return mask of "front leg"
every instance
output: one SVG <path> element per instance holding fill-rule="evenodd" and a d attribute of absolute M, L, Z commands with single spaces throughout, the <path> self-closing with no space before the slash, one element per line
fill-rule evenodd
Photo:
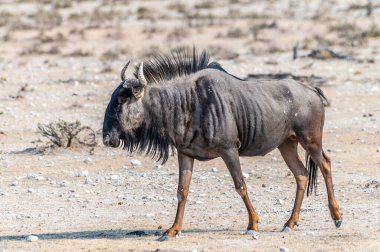
<path fill-rule="evenodd" d="M 189 187 L 192 175 L 194 159 L 179 152 L 178 151 L 179 174 L 179 180 L 177 194 L 178 202 L 177 211 L 174 223 L 171 228 L 170 228 L 157 240 L 162 241 L 169 240 L 169 237 L 173 237 L 177 235 L 181 231 L 183 222 L 183 218 L 185 207 L 186 202 L 189 190 Z"/>
<path fill-rule="evenodd" d="M 249 222 L 247 229 L 247 234 L 252 234 L 256 240 L 256 236 L 255 231 L 258 231 L 258 226 L 259 218 L 256 212 L 253 207 L 251 202 L 249 198 L 247 189 L 242 172 L 240 164 L 238 150 L 235 148 L 231 148 L 233 149 L 219 150 L 220 154 L 226 165 L 232 177 L 236 190 L 243 200 L 248 212 Z"/>

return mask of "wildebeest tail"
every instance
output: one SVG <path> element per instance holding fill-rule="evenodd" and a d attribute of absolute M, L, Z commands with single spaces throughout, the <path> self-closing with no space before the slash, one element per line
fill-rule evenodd
<path fill-rule="evenodd" d="M 314 161 L 312 159 L 308 153 L 307 152 L 306 159 L 306 164 L 308 172 L 308 183 L 307 192 L 307 196 L 311 195 L 313 188 L 316 194 L 317 186 L 317 173 L 318 167 Z"/>
<path fill-rule="evenodd" d="M 320 97 L 322 98 L 322 101 L 325 107 L 329 106 L 330 104 L 330 103 L 326 97 L 321 89 L 317 87 L 315 87 L 315 89 Z"/>

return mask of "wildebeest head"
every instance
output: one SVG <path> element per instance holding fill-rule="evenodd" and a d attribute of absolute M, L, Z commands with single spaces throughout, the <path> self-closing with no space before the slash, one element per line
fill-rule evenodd
<path fill-rule="evenodd" d="M 122 81 L 112 94 L 111 99 L 107 107 L 103 124 L 103 143 L 107 146 L 116 147 L 120 146 L 128 135 L 133 135 L 133 131 L 139 128 L 144 122 L 144 110 L 142 100 L 147 82 L 143 73 L 143 63 L 141 63 L 138 72 L 138 78 L 128 79 L 125 78 L 125 72 L 130 62 L 128 62 L 121 71 L 121 79 Z"/>

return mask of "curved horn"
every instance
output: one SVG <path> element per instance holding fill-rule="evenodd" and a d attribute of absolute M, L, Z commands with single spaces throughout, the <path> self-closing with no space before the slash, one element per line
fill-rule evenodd
<path fill-rule="evenodd" d="M 130 61 L 127 62 L 127 63 L 123 68 L 121 72 L 121 80 L 124 81 L 125 79 L 125 72 L 128 67 L 130 63 Z"/>
<path fill-rule="evenodd" d="M 147 85 L 147 81 L 144 75 L 143 70 L 143 62 L 141 62 L 141 63 L 138 70 L 138 79 L 140 83 L 142 86 L 146 86 Z"/>

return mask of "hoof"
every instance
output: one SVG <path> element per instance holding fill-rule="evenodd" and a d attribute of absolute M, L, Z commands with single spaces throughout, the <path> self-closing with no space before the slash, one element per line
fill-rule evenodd
<path fill-rule="evenodd" d="M 254 240 L 258 239 L 258 235 L 256 231 L 252 230 L 247 230 L 246 234 L 249 235 L 251 235 L 253 239 L 256 239 Z"/>
<path fill-rule="evenodd" d="M 343 220 L 341 216 L 341 218 L 337 220 L 334 220 L 335 225 L 338 229 L 341 225 Z"/>
<path fill-rule="evenodd" d="M 163 235 L 156 240 L 162 242 L 164 241 L 168 241 L 170 237 L 167 235 Z"/>
<path fill-rule="evenodd" d="M 283 227 L 284 228 L 280 231 L 286 233 L 290 233 L 292 230 L 290 227 L 287 226 Z"/>
<path fill-rule="evenodd" d="M 184 234 L 183 236 L 183 233 L 180 231 L 179 230 L 175 236 L 177 238 L 183 238 Z"/>

